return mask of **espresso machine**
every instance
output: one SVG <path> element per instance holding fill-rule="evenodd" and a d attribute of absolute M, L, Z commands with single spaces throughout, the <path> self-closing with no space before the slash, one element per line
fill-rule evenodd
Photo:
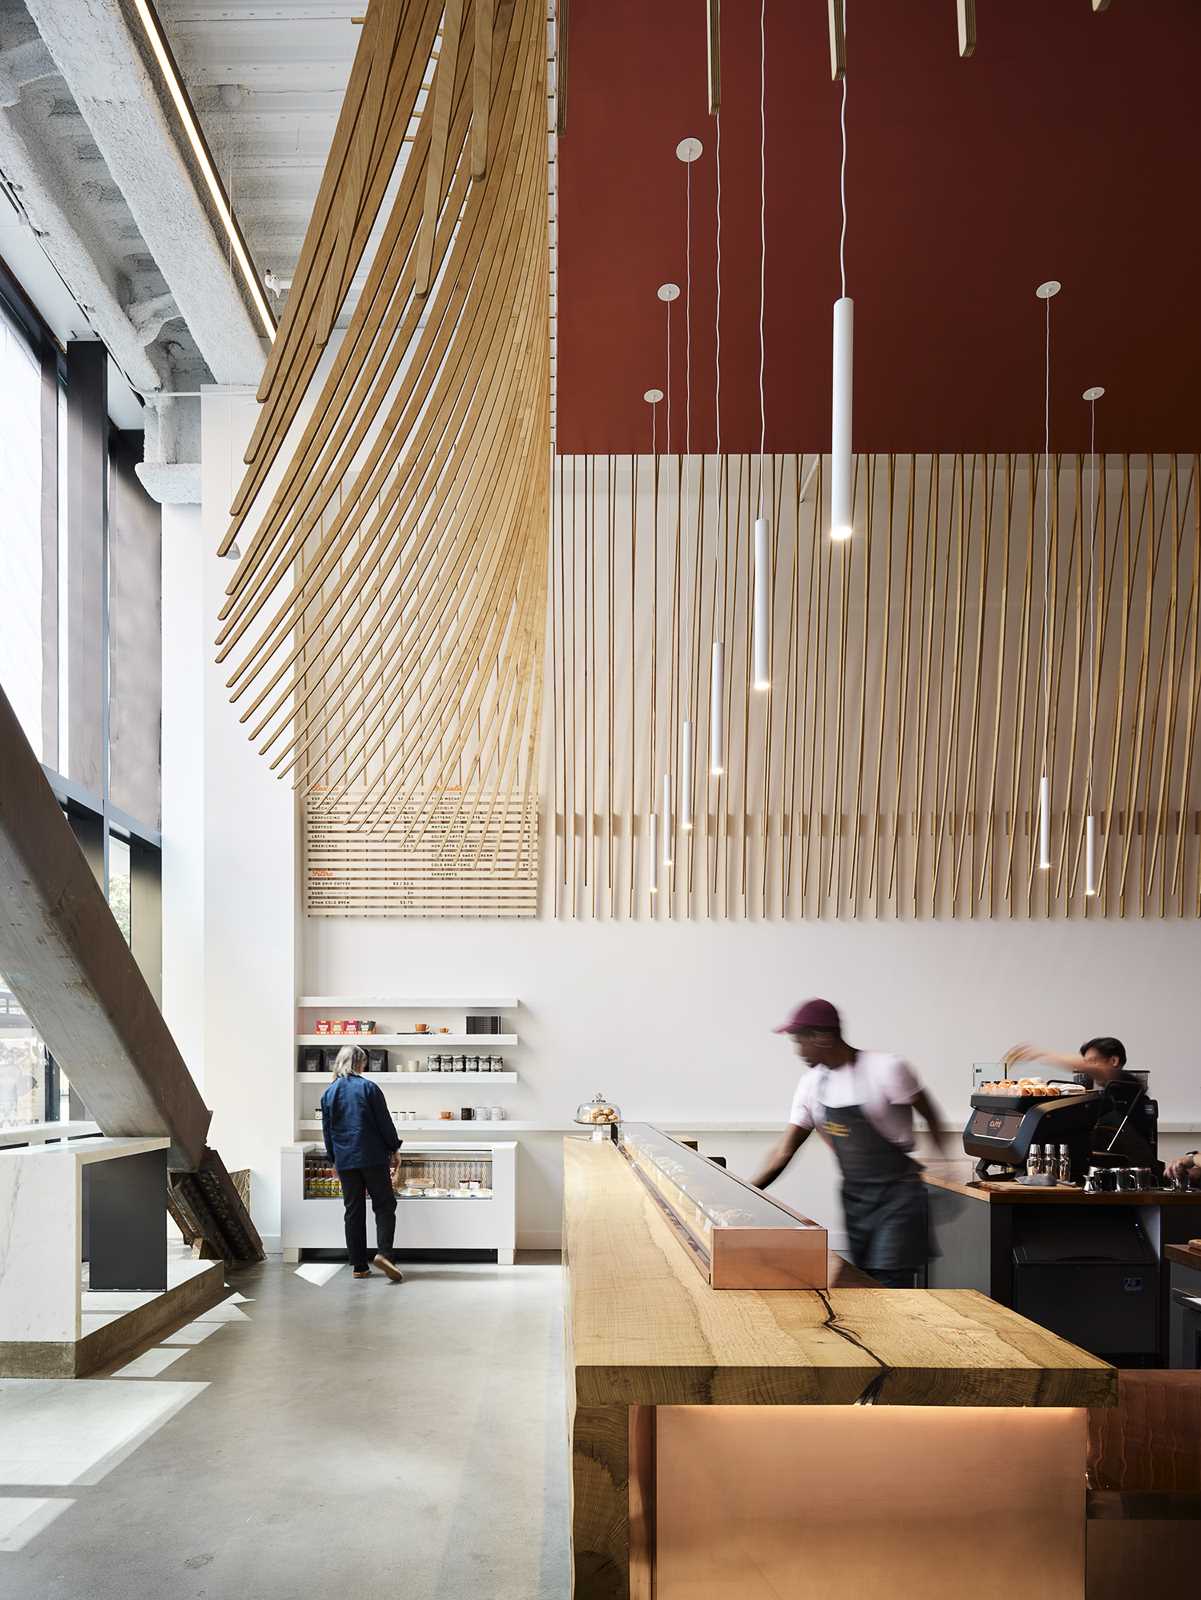
<path fill-rule="evenodd" d="M 1071 1182 L 1080 1182 L 1092 1162 L 1094 1137 L 1101 1115 L 1105 1096 L 1101 1090 L 1082 1090 L 1045 1099 L 1035 1095 L 1008 1095 L 975 1092 L 971 1097 L 971 1113 L 963 1135 L 964 1152 L 976 1158 L 975 1176 L 983 1182 L 992 1178 L 1014 1178 L 1024 1171 L 1031 1146 L 1067 1146 L 1071 1162 Z"/>
<path fill-rule="evenodd" d="M 977 1158 L 976 1174 L 979 1179 L 1015 1177 L 1024 1171 L 1031 1145 L 1068 1147 L 1071 1164 L 1071 1181 L 1079 1184 L 1088 1168 L 1145 1168 L 1157 1178 L 1162 1172 L 1157 1153 L 1158 1104 L 1149 1095 L 1149 1073 L 1126 1070 L 1121 1077 L 1097 1089 L 1083 1073 L 1072 1083 L 1060 1084 L 1056 1095 L 974 1093 L 971 1097 L 971 1114 L 963 1135 L 965 1153 Z"/>

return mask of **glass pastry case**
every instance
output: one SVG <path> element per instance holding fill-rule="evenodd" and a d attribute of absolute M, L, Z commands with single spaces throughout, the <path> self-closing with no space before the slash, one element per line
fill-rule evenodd
<path fill-rule="evenodd" d="M 828 1230 L 740 1179 L 690 1147 L 647 1124 L 624 1123 L 618 1143 L 619 1150 L 658 1203 L 694 1263 L 714 1289 L 811 1289 L 828 1287 Z"/>

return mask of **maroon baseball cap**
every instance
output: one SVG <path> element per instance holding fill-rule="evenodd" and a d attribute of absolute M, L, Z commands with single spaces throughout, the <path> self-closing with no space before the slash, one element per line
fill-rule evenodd
<path fill-rule="evenodd" d="M 777 1033 L 791 1035 L 807 1029 L 830 1029 L 841 1032 L 841 1019 L 838 1011 L 830 1001 L 819 998 L 813 998 L 799 1005 L 785 1023 L 773 1030 Z"/>

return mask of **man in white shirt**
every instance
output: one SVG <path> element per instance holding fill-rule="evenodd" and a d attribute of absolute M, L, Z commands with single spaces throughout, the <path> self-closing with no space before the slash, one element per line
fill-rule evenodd
<path fill-rule="evenodd" d="M 788 1035 L 809 1069 L 800 1079 L 793 1099 L 789 1128 L 753 1182 L 764 1189 L 781 1175 L 815 1127 L 831 1146 L 841 1170 L 843 1201 L 852 1262 L 886 1287 L 912 1287 L 930 1258 L 928 1200 L 919 1165 L 912 1159 L 914 1109 L 923 1118 L 941 1154 L 943 1149 L 939 1113 L 909 1064 L 894 1055 L 857 1050 L 844 1040 L 838 1010 L 827 1000 L 813 999 L 798 1007 L 778 1032 Z"/>

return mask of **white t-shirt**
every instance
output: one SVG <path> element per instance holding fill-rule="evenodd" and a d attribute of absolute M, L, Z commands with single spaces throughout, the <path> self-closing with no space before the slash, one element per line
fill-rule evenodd
<path fill-rule="evenodd" d="M 912 1101 L 922 1088 L 911 1066 L 899 1057 L 879 1052 L 860 1051 L 854 1062 L 839 1068 L 806 1068 L 798 1083 L 792 1102 L 790 1123 L 808 1130 L 819 1125 L 822 1105 L 832 1107 L 859 1105 L 878 1132 L 903 1150 L 911 1150 L 914 1142 Z"/>

